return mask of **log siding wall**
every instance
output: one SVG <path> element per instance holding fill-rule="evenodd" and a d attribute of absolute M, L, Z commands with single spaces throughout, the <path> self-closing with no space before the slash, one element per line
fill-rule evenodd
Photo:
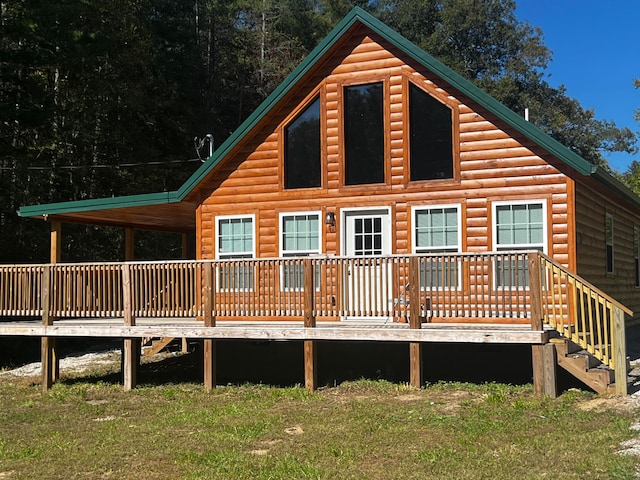
<path fill-rule="evenodd" d="M 638 323 L 638 312 L 640 312 L 640 289 L 635 287 L 634 242 L 634 226 L 640 227 L 640 215 L 619 202 L 614 202 L 611 197 L 587 185 L 576 183 L 575 201 L 576 209 L 576 228 L 577 274 L 593 284 L 624 305 L 633 310 L 635 314 L 633 323 Z M 614 273 L 606 273 L 606 252 L 605 223 L 607 214 L 612 214 L 614 223 Z"/>
<path fill-rule="evenodd" d="M 279 253 L 278 214 L 287 211 L 333 211 L 336 215 L 336 228 L 324 225 L 322 253 L 340 254 L 341 210 L 356 207 L 390 207 L 393 225 L 393 253 L 402 254 L 411 253 L 411 206 L 460 203 L 462 212 L 462 251 L 481 252 L 492 250 L 492 201 L 537 199 L 545 201 L 548 220 L 548 254 L 564 265 L 573 265 L 573 251 L 569 246 L 570 236 L 568 196 L 572 181 L 533 150 L 534 146 L 504 126 L 438 78 L 380 39 L 361 32 L 341 44 L 321 66 L 291 92 L 288 99 L 212 174 L 202 190 L 198 230 L 199 259 L 215 258 L 215 216 L 252 213 L 256 215 L 256 252 L 259 257 L 276 257 Z M 377 185 L 343 186 L 342 85 L 384 81 L 386 124 L 388 128 L 385 141 L 386 183 Z M 454 132 L 454 178 L 447 180 L 409 182 L 407 119 L 409 82 L 413 82 L 452 109 Z M 320 95 L 322 108 L 321 126 L 323 174 L 321 188 L 284 190 L 282 186 L 282 129 L 301 107 L 316 95 Z"/>

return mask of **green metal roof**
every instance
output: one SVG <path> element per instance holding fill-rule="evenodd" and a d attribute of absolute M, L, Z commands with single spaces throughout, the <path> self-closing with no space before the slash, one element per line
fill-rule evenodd
<path fill-rule="evenodd" d="M 392 44 L 424 67 L 432 72 L 488 111 L 580 174 L 594 177 L 602 183 L 640 206 L 640 199 L 605 171 L 594 165 L 557 141 L 424 51 L 359 7 L 355 7 L 304 60 L 220 146 L 178 190 L 170 192 L 92 200 L 68 202 L 22 207 L 19 211 L 19 215 L 26 217 L 88 211 L 99 209 L 126 208 L 132 206 L 148 206 L 182 202 L 193 192 L 206 177 L 252 130 L 305 76 L 346 33 L 357 24 L 363 25 Z"/>
<path fill-rule="evenodd" d="M 75 201 L 63 202 L 39 205 L 21 207 L 19 211 L 20 215 L 26 217 L 38 216 L 47 214 L 52 215 L 74 212 L 81 212 L 108 209 L 113 209 L 175 203 L 180 202 L 175 197 L 175 192 L 162 192 L 157 193 L 116 197 L 112 197 Z"/>

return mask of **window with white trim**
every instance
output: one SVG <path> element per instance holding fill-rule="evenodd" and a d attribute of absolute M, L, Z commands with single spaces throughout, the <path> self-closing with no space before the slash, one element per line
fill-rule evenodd
<path fill-rule="evenodd" d="M 303 257 L 321 254 L 321 212 L 301 212 L 299 213 L 284 213 L 280 214 L 281 252 L 281 257 Z M 304 269 L 302 264 L 285 264 L 282 270 L 282 287 L 286 289 L 302 289 L 304 285 Z M 316 286 L 320 277 L 316 274 Z"/>
<path fill-rule="evenodd" d="M 494 202 L 494 243 L 496 251 L 529 250 L 546 251 L 546 225 L 545 221 L 546 215 L 544 201 L 532 201 L 528 202 Z M 523 287 L 528 286 L 528 265 L 526 261 L 520 260 L 496 260 L 496 286 L 501 287 Z"/>
<path fill-rule="evenodd" d="M 216 218 L 216 251 L 218 260 L 253 258 L 255 250 L 254 233 L 254 215 L 246 216 L 225 216 Z M 229 264 L 221 265 L 218 276 L 218 289 L 223 290 L 245 290 L 253 288 L 253 269 L 252 265 L 235 262 L 229 262 Z"/>
<path fill-rule="evenodd" d="M 457 252 L 461 251 L 460 222 L 460 209 L 458 205 L 445 205 L 443 206 L 417 207 L 413 209 L 413 237 L 414 253 L 446 253 Z M 448 288 L 459 286 L 460 278 L 457 259 L 450 258 L 431 257 L 421 261 L 421 285 L 425 287 Z"/>
<path fill-rule="evenodd" d="M 605 234 L 606 252 L 606 273 L 610 274 L 614 273 L 614 219 L 613 215 L 607 213 L 606 216 Z"/>

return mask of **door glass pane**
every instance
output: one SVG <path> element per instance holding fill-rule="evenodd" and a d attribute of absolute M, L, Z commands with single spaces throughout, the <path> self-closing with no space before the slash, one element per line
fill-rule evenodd
<path fill-rule="evenodd" d="M 364 217 L 354 219 L 354 254 L 358 256 L 381 255 L 383 251 L 383 242 L 382 217 Z"/>

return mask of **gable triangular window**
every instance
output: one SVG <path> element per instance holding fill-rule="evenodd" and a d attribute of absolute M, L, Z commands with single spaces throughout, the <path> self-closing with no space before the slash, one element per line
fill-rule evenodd
<path fill-rule="evenodd" d="M 413 84 L 409 82 L 410 164 L 410 181 L 445 179 L 453 178 L 452 115 L 450 108 L 440 102 L 424 91 Z"/>
<path fill-rule="evenodd" d="M 285 127 L 284 172 L 284 185 L 286 189 L 321 187 L 321 154 L 320 131 L 320 100 L 317 96 L 312 102 Z"/>

